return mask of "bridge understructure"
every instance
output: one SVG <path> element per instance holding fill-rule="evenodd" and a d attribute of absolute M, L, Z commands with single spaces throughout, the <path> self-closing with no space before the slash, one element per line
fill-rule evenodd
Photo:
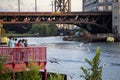
<path fill-rule="evenodd" d="M 93 34 L 102 33 L 112 33 L 112 12 L 0 12 L 0 23 L 1 21 L 3 25 L 6 24 L 24 24 L 41 23 L 46 23 L 44 24 L 48 23 L 61 24 L 73 24 L 85 29 L 91 33 Z"/>

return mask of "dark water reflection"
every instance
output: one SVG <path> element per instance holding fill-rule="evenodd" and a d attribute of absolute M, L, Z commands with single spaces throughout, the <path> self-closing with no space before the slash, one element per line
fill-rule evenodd
<path fill-rule="evenodd" d="M 111 43 L 107 42 L 94 43 L 90 43 L 74 42 L 64 41 L 63 42 L 62 37 L 38 37 L 40 38 L 32 37 L 30 37 L 25 39 L 28 39 L 28 43 L 31 45 L 37 45 L 46 46 L 47 48 L 47 69 L 49 72 L 53 72 L 64 73 L 68 75 L 68 80 L 85 80 L 79 77 L 83 74 L 81 70 L 80 69 L 81 66 L 88 68 L 90 66 L 85 62 L 85 58 L 90 59 L 92 59 L 94 57 L 95 53 L 97 47 L 100 47 L 102 49 L 101 60 L 101 64 L 103 67 L 103 71 L 102 80 L 120 80 L 120 42 Z"/>

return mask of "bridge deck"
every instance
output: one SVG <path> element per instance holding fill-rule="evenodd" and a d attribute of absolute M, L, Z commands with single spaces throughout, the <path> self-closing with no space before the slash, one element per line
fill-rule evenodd
<path fill-rule="evenodd" d="M 0 23 L 8 25 L 11 24 L 28 24 L 39 23 L 43 23 L 47 24 L 45 23 L 56 24 L 71 24 L 76 25 L 80 27 L 85 29 L 91 33 L 111 33 L 112 31 L 112 12 L 110 11 L 102 12 L 102 11 L 100 12 L 0 12 Z M 6 28 L 7 30 L 7 27 Z"/>
<path fill-rule="evenodd" d="M 101 11 L 99 12 L 0 12 L 0 17 L 3 16 L 45 16 L 49 15 L 47 16 L 52 15 L 64 15 L 62 16 L 67 15 L 104 15 L 108 14 L 106 15 L 111 14 L 113 13 L 110 11 L 103 11 L 105 12 Z"/>

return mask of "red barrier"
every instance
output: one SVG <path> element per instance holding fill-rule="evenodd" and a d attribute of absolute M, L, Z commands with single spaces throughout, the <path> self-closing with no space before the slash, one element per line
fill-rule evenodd
<path fill-rule="evenodd" d="M 45 70 L 46 68 L 46 47 L 27 47 L 15 48 L 1 47 L 0 48 L 0 54 L 3 56 L 7 56 L 7 62 L 3 65 L 13 69 L 15 71 L 22 71 L 23 68 L 22 67 L 26 68 L 24 67 L 28 68 L 28 63 L 29 65 L 30 61 L 34 61 L 33 62 L 36 67 L 36 65 L 40 66 L 40 70 Z"/>

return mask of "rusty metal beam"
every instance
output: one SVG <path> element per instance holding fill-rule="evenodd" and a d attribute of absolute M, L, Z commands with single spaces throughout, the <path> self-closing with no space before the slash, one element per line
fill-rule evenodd
<path fill-rule="evenodd" d="M 101 28 L 107 31 L 108 32 L 112 31 L 111 30 L 112 23 L 111 25 L 112 19 L 112 12 L 53 12 L 55 13 L 51 12 L 0 12 L 0 21 L 2 21 L 4 25 L 5 24 L 22 24 L 27 23 L 25 24 L 34 23 L 48 23 L 63 24 L 89 24 L 97 26 L 97 27 L 96 26 L 96 30 L 97 28 Z"/>
<path fill-rule="evenodd" d="M 57 15 L 55 16 L 60 15 L 62 16 L 67 15 L 81 15 L 82 16 L 91 15 L 95 16 L 96 15 L 112 15 L 112 12 L 108 12 L 110 11 L 106 12 L 68 12 L 70 13 L 64 12 L 0 12 L 0 17 L 3 16 L 46 16 Z"/>
<path fill-rule="evenodd" d="M 71 0 L 55 0 L 54 5 L 55 12 L 71 12 Z"/>

